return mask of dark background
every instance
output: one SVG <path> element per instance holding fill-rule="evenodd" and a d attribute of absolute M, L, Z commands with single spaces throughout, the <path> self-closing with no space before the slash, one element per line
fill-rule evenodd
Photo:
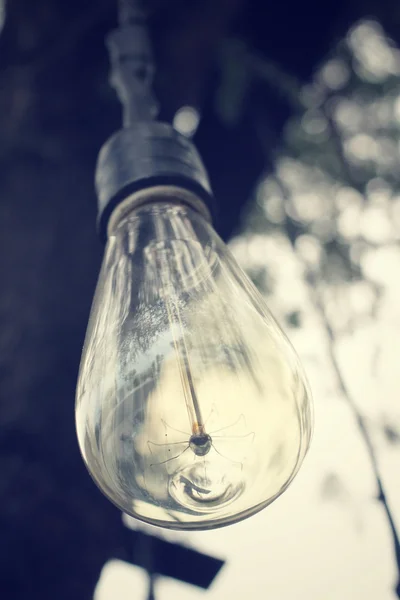
<path fill-rule="evenodd" d="M 99 147 L 120 124 L 120 107 L 108 82 L 108 59 L 103 37 L 116 23 L 116 0 L 10 0 L 7 4 L 6 23 L 0 37 L 0 489 L 0 596 L 6 600 L 27 598 L 83 600 L 91 598 L 102 566 L 112 556 L 130 560 L 141 551 L 122 525 L 120 513 L 96 490 L 80 459 L 74 428 L 74 394 L 80 354 L 102 252 L 95 230 L 96 202 L 93 185 L 94 166 Z M 202 121 L 195 139 L 209 172 L 220 205 L 219 231 L 226 240 L 238 226 L 241 211 L 262 171 L 269 168 L 269 159 L 279 144 L 280 132 L 292 109 L 285 99 L 272 89 L 253 84 L 238 118 L 229 126 L 216 109 L 216 99 L 225 73 L 220 50 L 227 36 L 241 39 L 257 54 L 277 64 L 284 71 L 305 82 L 333 45 L 359 17 L 376 16 L 391 37 L 400 42 L 400 4 L 391 0 L 280 1 L 256 0 L 156 0 L 149 2 L 151 31 L 158 69 L 155 85 L 163 118 L 171 120 L 178 107 L 187 104 L 201 108 Z"/>

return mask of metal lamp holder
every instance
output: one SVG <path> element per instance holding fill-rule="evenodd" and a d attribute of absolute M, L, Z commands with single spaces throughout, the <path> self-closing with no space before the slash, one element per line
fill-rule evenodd
<path fill-rule="evenodd" d="M 118 131 L 103 145 L 98 158 L 95 179 L 98 202 L 98 219 L 100 235 L 106 240 L 108 221 L 115 208 L 129 197 L 137 199 L 130 203 L 131 210 L 136 202 L 140 204 L 152 201 L 151 188 L 172 187 L 182 191 L 178 196 L 179 201 L 190 205 L 210 221 L 213 204 L 212 194 L 206 170 L 196 149 L 190 140 L 179 133 L 169 124 L 156 121 L 158 107 L 152 91 L 154 68 L 145 15 L 139 0 L 119 0 L 119 27 L 108 35 L 106 42 L 110 53 L 111 69 L 110 83 L 115 88 L 123 108 L 123 128 Z"/>

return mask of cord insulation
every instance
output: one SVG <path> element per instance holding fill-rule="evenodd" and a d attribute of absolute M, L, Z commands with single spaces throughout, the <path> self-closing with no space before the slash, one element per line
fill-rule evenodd
<path fill-rule="evenodd" d="M 115 88 L 119 99 L 123 107 L 123 127 L 129 127 L 139 121 L 147 121 L 155 119 L 158 113 L 158 104 L 153 94 L 152 87 L 154 76 L 154 65 L 151 45 L 147 29 L 146 12 L 143 6 L 143 2 L 139 0 L 118 0 L 118 19 L 119 27 L 108 35 L 106 41 L 110 56 L 111 67 L 110 82 L 111 86 Z"/>

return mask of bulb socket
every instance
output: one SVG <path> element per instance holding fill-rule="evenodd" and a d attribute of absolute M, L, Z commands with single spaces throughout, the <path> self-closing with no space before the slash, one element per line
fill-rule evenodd
<path fill-rule="evenodd" d="M 199 154 L 191 141 L 179 133 L 169 124 L 158 122 L 140 122 L 132 126 L 118 131 L 104 144 L 99 154 L 96 171 L 95 182 L 98 199 L 98 226 L 100 235 L 103 240 L 107 240 L 107 228 L 109 219 L 114 208 L 135 192 L 158 186 L 174 186 L 195 194 L 205 204 L 209 214 L 214 215 L 214 202 L 208 176 Z"/>

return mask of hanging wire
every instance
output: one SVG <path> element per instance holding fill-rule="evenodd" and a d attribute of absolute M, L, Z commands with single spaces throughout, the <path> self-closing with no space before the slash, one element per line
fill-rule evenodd
<path fill-rule="evenodd" d="M 140 0 L 118 0 L 118 17 L 119 27 L 108 35 L 106 42 L 109 50 L 111 66 L 110 83 L 116 90 L 119 99 L 123 106 L 123 127 L 129 127 L 137 121 L 148 121 L 154 119 L 158 113 L 158 106 L 153 94 L 152 87 L 154 75 L 154 68 L 152 52 L 146 24 L 146 12 Z"/>
<path fill-rule="evenodd" d="M 5 22 L 6 12 L 5 0 L 0 0 L 0 33 L 1 33 Z"/>
<path fill-rule="evenodd" d="M 128 25 L 132 23 L 140 22 L 144 22 L 147 16 L 143 0 L 118 0 L 118 21 L 120 26 Z"/>

